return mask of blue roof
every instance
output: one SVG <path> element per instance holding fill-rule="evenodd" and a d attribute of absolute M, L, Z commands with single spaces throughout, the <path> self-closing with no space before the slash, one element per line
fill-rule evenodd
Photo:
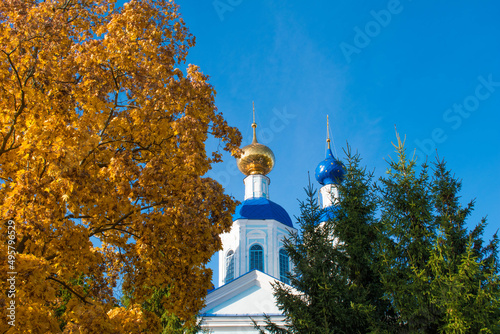
<path fill-rule="evenodd" d="M 344 167 L 342 163 L 334 157 L 330 149 L 328 149 L 327 154 L 325 159 L 319 163 L 315 171 L 315 176 L 318 182 L 322 185 L 333 184 L 337 184 L 341 183 L 344 177 Z"/>
<path fill-rule="evenodd" d="M 280 222 L 289 227 L 293 228 L 293 225 L 289 215 L 281 206 L 265 198 L 252 198 L 244 201 L 239 205 L 237 207 L 234 215 L 233 216 L 233 221 L 239 219 L 273 219 Z"/>

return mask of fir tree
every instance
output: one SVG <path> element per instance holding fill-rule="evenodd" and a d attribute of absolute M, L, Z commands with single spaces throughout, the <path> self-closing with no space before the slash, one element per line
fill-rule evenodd
<path fill-rule="evenodd" d="M 460 204 L 458 194 L 461 188 L 461 181 L 455 178 L 447 168 L 444 160 L 436 159 L 435 170 L 431 186 L 437 230 L 434 244 L 432 248 L 426 274 L 417 276 L 428 282 L 428 289 L 432 304 L 438 309 L 441 315 L 439 331 L 447 333 L 500 333 L 500 280 L 497 259 L 498 240 L 497 235 L 484 247 L 482 236 L 487 221 L 483 219 L 472 231 L 467 232 L 466 221 L 473 209 L 474 201 L 469 202 L 464 208 Z"/>
<path fill-rule="evenodd" d="M 293 273 L 290 273 L 290 282 L 296 291 L 278 281 L 275 286 L 275 297 L 280 308 L 285 314 L 290 326 L 284 331 L 269 323 L 266 329 L 273 333 L 315 333 L 354 332 L 346 328 L 352 317 L 349 302 L 342 299 L 347 290 L 346 279 L 339 270 L 336 259 L 340 257 L 340 253 L 332 244 L 332 232 L 331 225 L 319 225 L 324 211 L 320 209 L 316 197 L 317 193 L 310 184 L 305 190 L 307 196 L 305 201 L 300 203 L 301 214 L 297 221 L 301 229 L 301 233 L 292 233 L 289 240 L 285 240 L 285 249 L 294 265 Z"/>
<path fill-rule="evenodd" d="M 430 190 L 429 186 L 428 167 L 424 164 L 421 172 L 417 174 L 415 161 L 407 158 L 403 144 L 398 135 L 398 142 L 396 146 L 397 159 L 389 162 L 388 176 L 379 180 L 381 184 L 377 187 L 381 212 L 381 216 L 379 225 L 381 230 L 380 241 L 380 255 L 384 264 L 380 267 L 385 293 L 385 297 L 392 305 L 397 314 L 398 325 L 392 331 L 410 332 L 419 331 L 432 331 L 437 329 L 439 314 L 432 305 L 426 292 L 428 287 L 424 282 L 415 279 L 415 274 L 425 269 L 430 256 L 435 227 L 433 220 Z"/>
<path fill-rule="evenodd" d="M 352 307 L 363 314 L 355 320 L 359 326 L 358 332 L 369 332 L 369 329 L 381 331 L 387 329 L 389 324 L 394 323 L 394 314 L 389 303 L 382 298 L 384 293 L 379 272 L 380 262 L 379 253 L 375 250 L 380 247 L 379 242 L 379 227 L 375 214 L 377 210 L 377 199 L 372 185 L 373 173 L 367 172 L 366 168 L 362 168 L 359 154 L 352 154 L 349 146 L 346 151 L 347 161 L 345 179 L 338 185 L 339 197 L 335 209 L 335 216 L 326 224 L 331 224 L 333 228 L 333 234 L 338 241 L 336 248 L 341 253 L 337 261 L 340 270 L 347 279 L 348 288 L 346 297 L 350 302 Z"/>
<path fill-rule="evenodd" d="M 467 232 L 466 221 L 473 209 L 474 201 L 462 208 L 458 194 L 461 188 L 461 182 L 452 176 L 444 161 L 437 159 L 432 177 L 426 164 L 422 166 L 421 172 L 417 175 L 415 161 L 406 157 L 404 146 L 398 135 L 398 143 L 395 147 L 398 157 L 397 161 L 391 161 L 387 177 L 380 179 L 382 186 L 378 187 L 381 209 L 381 256 L 384 261 L 381 269 L 386 299 L 390 301 L 396 313 L 398 324 L 392 328 L 391 332 L 411 333 L 497 333 L 500 329 L 500 300 L 497 255 L 498 239 L 496 235 L 487 245 L 483 246 L 482 234 L 486 225 L 484 218 L 472 231 Z"/>
<path fill-rule="evenodd" d="M 305 202 L 300 203 L 301 213 L 297 220 L 302 233 L 292 234 L 290 239 L 285 241 L 285 248 L 294 264 L 294 269 L 290 276 L 291 284 L 296 290 L 278 282 L 275 286 L 275 294 L 278 305 L 288 319 L 288 327 L 283 329 L 271 323 L 268 318 L 266 329 L 272 333 L 367 333 L 372 328 L 383 328 L 390 314 L 389 304 L 382 299 L 382 286 L 374 265 L 377 261 L 373 249 L 376 233 L 374 218 L 376 207 L 371 186 L 372 175 L 361 168 L 359 155 L 353 155 L 347 150 L 346 178 L 339 186 L 339 199 L 335 208 L 320 209 L 316 197 L 316 193 L 311 184 L 305 189 L 307 197 Z M 328 215 L 331 219 L 325 221 Z"/>
<path fill-rule="evenodd" d="M 390 161 L 387 176 L 380 179 L 379 185 L 371 186 L 372 175 L 360 167 L 360 158 L 347 150 L 346 178 L 338 185 L 339 195 L 332 218 L 324 222 L 325 210 L 320 209 L 313 186 L 306 188 L 307 200 L 300 204 L 301 212 L 298 222 L 302 232 L 293 234 L 284 245 L 294 265 L 290 278 L 293 288 L 278 282 L 275 286 L 275 294 L 278 305 L 286 317 L 287 328 L 279 328 L 268 319 L 265 329 L 271 333 L 500 333 L 500 279 L 498 261 L 498 238 L 496 233 L 490 243 L 483 243 L 483 233 L 486 223 L 485 218 L 471 231 L 467 231 L 467 220 L 474 208 L 474 200 L 462 207 L 460 199 L 461 182 L 451 174 L 443 160 L 437 159 L 430 170 L 426 163 L 419 169 L 414 160 L 407 157 L 403 143 L 398 136 L 396 147 L 397 159 Z"/>

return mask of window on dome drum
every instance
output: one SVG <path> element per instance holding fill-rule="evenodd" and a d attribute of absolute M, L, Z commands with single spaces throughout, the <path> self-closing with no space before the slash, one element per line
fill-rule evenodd
<path fill-rule="evenodd" d="M 263 260 L 263 249 L 261 245 L 255 244 L 250 249 L 250 271 L 256 269 L 262 271 L 264 271 Z"/>
<path fill-rule="evenodd" d="M 286 284 L 290 284 L 290 281 L 288 277 L 287 278 L 287 274 L 289 271 L 289 259 L 288 255 L 284 249 L 280 249 L 279 254 L 279 266 L 280 280 Z"/>
<path fill-rule="evenodd" d="M 226 274 L 224 282 L 227 283 L 232 280 L 234 279 L 234 265 L 235 267 L 234 258 L 234 252 L 231 250 L 227 253 L 226 258 L 226 264 L 225 262 L 226 268 Z"/>

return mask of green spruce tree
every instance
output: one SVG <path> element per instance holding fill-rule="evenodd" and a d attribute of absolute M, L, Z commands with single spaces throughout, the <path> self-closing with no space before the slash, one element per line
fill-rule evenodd
<path fill-rule="evenodd" d="M 496 234 L 488 244 L 484 247 L 482 236 L 486 223 L 485 218 L 471 231 L 467 233 L 466 220 L 470 215 L 474 205 L 473 201 L 463 208 L 460 204 L 458 194 L 461 188 L 461 181 L 452 176 L 451 172 L 447 170 L 444 160 L 436 159 L 434 177 L 431 184 L 437 229 L 435 241 L 431 251 L 426 273 L 418 277 L 429 282 L 429 293 L 432 299 L 432 303 L 442 314 L 438 331 L 445 333 L 500 333 L 500 278 L 498 274 L 497 252 L 498 246 L 498 239 Z"/>
<path fill-rule="evenodd" d="M 373 187 L 373 173 L 367 172 L 366 168 L 361 167 L 361 159 L 359 154 L 353 154 L 348 146 L 346 152 L 347 159 L 345 179 L 338 185 L 339 195 L 335 214 L 327 224 L 332 224 L 333 234 L 338 241 L 336 248 L 341 253 L 337 261 L 340 270 L 347 279 L 347 293 L 345 298 L 350 301 L 350 307 L 360 312 L 359 316 L 352 320 L 357 322 L 358 326 L 357 332 L 361 333 L 376 332 L 383 332 L 389 329 L 394 322 L 394 313 L 389 302 L 383 299 L 384 292 L 379 273 L 381 263 L 378 251 L 379 246 L 379 227 L 375 214 L 377 210 L 377 200 Z"/>
<path fill-rule="evenodd" d="M 289 239 L 285 240 L 284 247 L 294 265 L 293 271 L 290 275 L 290 283 L 294 289 L 282 283 L 277 282 L 275 286 L 275 296 L 279 307 L 284 313 L 289 324 L 288 328 L 281 329 L 268 321 L 266 328 L 270 333 L 335 333 L 339 332 L 348 333 L 348 322 L 352 317 L 349 302 L 341 299 L 347 291 L 346 280 L 341 273 L 335 260 L 340 257 L 339 251 L 332 246 L 331 225 L 320 226 L 323 213 L 318 204 L 316 191 L 310 183 L 305 190 L 307 196 L 305 201 L 300 203 L 301 214 L 298 218 L 298 224 L 301 229 L 300 233 L 292 233 Z"/>
<path fill-rule="evenodd" d="M 385 293 L 385 299 L 391 303 L 396 314 L 397 324 L 390 331 L 396 333 L 499 333 L 500 309 L 499 278 L 497 259 L 498 240 L 496 234 L 491 242 L 484 246 L 482 236 L 486 223 L 484 219 L 471 232 L 467 232 L 466 221 L 473 209 L 473 201 L 463 208 L 460 203 L 458 194 L 461 188 L 461 182 L 452 176 L 444 161 L 438 160 L 433 164 L 434 170 L 432 177 L 426 164 L 422 166 L 421 172 L 417 174 L 417 167 L 414 160 L 407 158 L 403 144 L 398 135 L 396 148 L 397 160 L 389 162 L 388 176 L 380 180 L 379 194 L 381 210 L 381 220 L 380 255 L 383 260 L 381 270 Z"/>
<path fill-rule="evenodd" d="M 379 277 L 375 269 L 377 261 L 374 249 L 377 234 L 374 217 L 376 209 L 375 200 L 371 187 L 372 175 L 361 168 L 359 155 L 353 155 L 348 149 L 345 179 L 338 185 L 339 195 L 338 202 L 334 208 L 321 209 L 316 198 L 316 192 L 310 183 L 306 190 L 306 201 L 300 203 L 301 215 L 297 218 L 301 233 L 294 233 L 285 243 L 285 247 L 294 265 L 293 271 L 290 275 L 290 282 L 295 289 L 278 282 L 275 286 L 275 294 L 278 305 L 285 315 L 288 322 L 287 328 L 280 328 L 268 320 L 266 330 L 271 333 L 367 333 L 372 329 L 383 328 L 388 319 L 392 319 L 389 303 L 381 298 L 383 293 Z"/>
<path fill-rule="evenodd" d="M 432 201 L 429 184 L 428 167 L 424 164 L 420 173 L 417 173 L 415 161 L 407 158 L 403 143 L 398 136 L 398 141 L 396 146 L 397 160 L 389 160 L 388 176 L 381 178 L 380 183 L 377 187 L 381 214 L 379 225 L 381 233 L 379 241 L 380 245 L 380 254 L 383 264 L 380 268 L 381 278 L 384 285 L 385 299 L 389 301 L 396 313 L 397 325 L 392 328 L 391 332 L 432 332 L 437 330 L 440 315 L 431 303 L 430 296 L 426 293 L 428 288 L 425 282 L 415 279 L 416 275 L 426 268 L 433 242 L 435 226 L 432 211 Z"/>
<path fill-rule="evenodd" d="M 261 332 L 280 333 L 500 333 L 500 280 L 498 260 L 498 239 L 496 233 L 490 243 L 483 242 L 483 233 L 486 223 L 485 218 L 470 232 L 467 228 L 467 221 L 473 209 L 473 201 L 462 207 L 460 201 L 461 182 L 450 173 L 444 161 L 437 159 L 430 170 L 426 163 L 419 167 L 414 160 L 407 157 L 403 143 L 397 135 L 396 159 L 390 161 L 387 176 L 381 178 L 378 185 L 372 186 L 372 175 L 360 167 L 360 157 L 347 151 L 347 158 L 345 179 L 338 187 L 339 197 L 330 220 L 324 220 L 325 212 L 319 207 L 315 191 L 311 185 L 306 189 L 307 199 L 300 205 L 301 213 L 297 220 L 301 230 L 285 242 L 285 247 L 294 265 L 290 280 L 293 288 L 277 281 L 275 288 L 277 304 L 286 316 L 287 326 L 281 329 L 269 320 Z"/>

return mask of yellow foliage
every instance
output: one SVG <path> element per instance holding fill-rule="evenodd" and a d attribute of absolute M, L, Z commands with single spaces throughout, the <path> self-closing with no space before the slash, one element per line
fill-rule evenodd
<path fill-rule="evenodd" d="M 183 319 L 190 319 L 203 307 L 203 298 L 210 286 L 211 272 L 205 266 L 212 254 L 221 247 L 219 234 L 229 229 L 235 204 L 218 183 L 204 176 L 213 163 L 220 161 L 220 152 L 206 153 L 205 144 L 210 135 L 225 143 L 224 149 L 237 155 L 241 137 L 237 129 L 229 127 L 214 103 L 215 91 L 198 67 L 191 65 L 181 71 L 189 48 L 195 43 L 178 12 L 177 5 L 167 0 L 132 0 L 119 9 L 110 0 L 54 0 L 44 1 L 22 0 L 0 0 L 0 195 L 2 224 L 0 228 L 0 264 L 6 269 L 8 261 L 8 220 L 15 222 L 16 322 L 16 327 L 34 333 L 66 332 L 71 333 L 138 333 L 147 328 L 151 331 L 159 330 L 158 319 L 154 314 L 144 314 L 138 305 L 148 298 L 151 288 L 170 287 L 165 309 Z M 121 276 L 124 288 L 131 293 L 131 307 L 118 309 L 112 292 Z M 0 291 L 8 291 L 7 270 L 0 273 Z M 0 308 L 5 309 L 10 300 L 4 294 L 0 299 Z M 0 331 L 13 330 L 4 320 L 0 321 Z"/>
<path fill-rule="evenodd" d="M 135 305 L 129 309 L 121 308 L 115 308 L 109 311 L 108 315 L 111 320 L 115 329 L 120 333 L 141 333 L 147 329 L 151 332 L 160 331 L 160 326 L 159 319 L 155 316 L 149 313 L 146 315 L 139 305 Z"/>

